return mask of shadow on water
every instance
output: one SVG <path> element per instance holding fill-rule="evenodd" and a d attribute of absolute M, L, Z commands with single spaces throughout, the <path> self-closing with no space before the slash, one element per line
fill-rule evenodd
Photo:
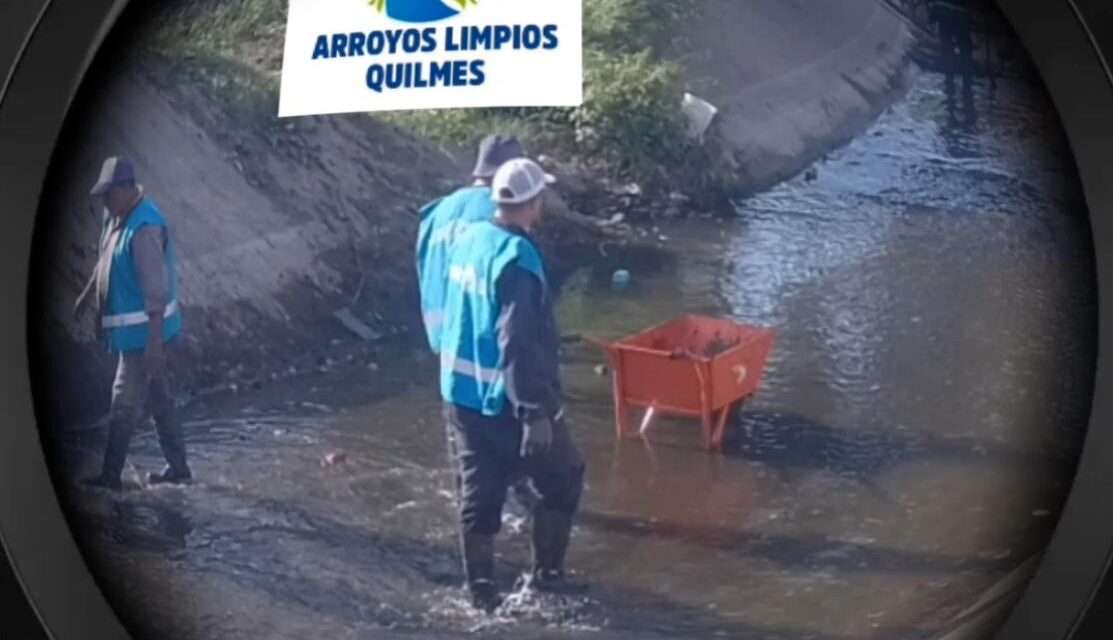
<path fill-rule="evenodd" d="M 337 551 L 367 551 L 347 556 L 352 569 L 367 572 L 382 571 L 390 565 L 405 566 L 408 573 L 414 573 L 431 585 L 446 586 L 458 584 L 461 576 L 455 570 L 457 563 L 456 549 L 429 543 L 412 538 L 386 534 L 360 526 L 349 524 L 289 503 L 264 496 L 236 492 L 236 500 L 248 500 L 255 508 L 273 515 L 269 521 L 249 525 L 237 533 L 247 536 L 262 534 L 298 540 L 330 548 Z M 216 541 L 214 536 L 203 534 L 192 544 L 196 549 L 211 546 Z"/>
<path fill-rule="evenodd" d="M 751 558 L 767 560 L 786 570 L 848 574 L 862 573 L 875 574 L 880 573 L 934 575 L 949 575 L 959 571 L 1005 571 L 1016 563 L 1009 560 L 988 560 L 981 558 L 912 552 L 816 536 L 791 536 L 762 534 L 715 526 L 696 526 L 668 521 L 646 519 L 589 511 L 581 513 L 580 520 L 585 526 L 616 535 L 639 538 L 653 538 L 696 545 L 720 551 L 727 551 Z"/>
<path fill-rule="evenodd" d="M 973 89 L 965 86 L 961 93 L 961 97 L 952 89 L 947 91 L 946 98 L 946 105 L 947 117 L 945 123 L 940 128 L 940 137 L 943 142 L 944 148 L 953 158 L 977 158 L 982 154 L 977 146 L 977 139 L 979 116 Z"/>
<path fill-rule="evenodd" d="M 136 503 L 121 500 L 113 502 L 110 514 L 100 525 L 114 542 L 132 550 L 161 553 L 170 553 L 187 549 L 187 537 L 195 528 L 186 513 L 159 502 Z"/>
<path fill-rule="evenodd" d="M 730 457 L 761 463 L 777 468 L 823 469 L 838 474 L 865 480 L 881 474 L 889 468 L 907 462 L 928 460 L 954 462 L 1045 462 L 1030 453 L 968 437 L 941 437 L 926 433 L 891 429 L 842 429 L 823 424 L 805 416 L 788 411 L 748 410 L 737 417 L 724 442 L 723 454 Z"/>

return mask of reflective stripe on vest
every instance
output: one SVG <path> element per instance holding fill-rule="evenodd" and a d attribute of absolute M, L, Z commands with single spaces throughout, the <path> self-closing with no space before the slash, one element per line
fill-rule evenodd
<path fill-rule="evenodd" d="M 146 196 L 128 216 L 124 222 L 112 256 L 108 290 L 100 321 L 105 334 L 108 349 L 112 352 L 123 352 L 143 350 L 148 342 L 148 317 L 143 290 L 132 252 L 132 241 L 138 231 L 145 226 L 152 225 L 163 228 L 164 246 L 164 257 L 168 281 L 168 304 L 162 330 L 163 342 L 172 340 L 182 332 L 182 317 L 178 305 L 175 250 L 164 218 L 153 201 Z"/>
<path fill-rule="evenodd" d="M 149 314 L 145 311 L 127 313 L 105 316 L 102 319 L 102 328 L 108 329 L 117 328 L 146 324 L 149 320 Z M 163 317 L 168 318 L 178 311 L 178 302 L 174 299 L 165 308 Z"/>
<path fill-rule="evenodd" d="M 504 371 L 497 369 L 488 369 L 480 366 L 476 363 L 462 358 L 458 358 L 446 353 L 441 353 L 441 365 L 443 369 L 450 369 L 458 374 L 470 377 L 485 384 L 496 384 L 504 377 Z"/>
<path fill-rule="evenodd" d="M 503 269 L 512 264 L 535 275 L 545 288 L 545 275 L 539 254 L 528 238 L 514 234 L 492 222 L 474 224 L 453 245 L 447 272 L 443 322 L 439 333 L 441 360 L 441 398 L 449 403 L 479 411 L 488 416 L 498 415 L 503 409 L 506 399 L 506 379 L 504 355 L 500 348 L 497 324 L 500 311 L 500 302 L 497 298 L 496 284 Z"/>

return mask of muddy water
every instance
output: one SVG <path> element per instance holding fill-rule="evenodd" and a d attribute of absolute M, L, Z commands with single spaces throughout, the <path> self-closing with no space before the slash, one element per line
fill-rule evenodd
<path fill-rule="evenodd" d="M 670 265 L 628 264 L 634 280 L 627 290 L 611 291 L 609 272 L 576 274 L 563 290 L 560 313 L 564 331 L 615 338 L 686 312 L 707 313 L 777 328 L 778 340 L 760 391 L 733 425 L 721 457 L 701 452 L 697 425 L 685 420 L 660 420 L 643 438 L 615 443 L 609 381 L 595 370 L 601 356 L 583 344 L 566 347 L 564 369 L 571 423 L 588 460 L 587 490 L 569 562 L 594 585 L 589 599 L 539 601 L 517 596 L 496 619 L 477 619 L 463 604 L 432 359 L 421 352 L 350 364 L 253 394 L 210 398 L 187 408 L 197 484 L 189 489 L 134 489 L 121 496 L 76 493 L 76 524 L 123 615 L 149 638 L 369 638 L 391 633 L 453 638 L 477 631 L 510 636 L 815 638 L 926 638 L 941 630 L 980 593 L 1038 550 L 1051 530 L 1082 438 L 1089 396 L 1094 305 L 1084 208 L 1070 178 L 1073 168 L 1042 102 L 1026 87 L 1005 85 L 949 112 L 939 77 L 926 75 L 869 131 L 801 177 L 740 204 L 737 222 L 686 222 L 656 231 L 679 254 Z M 500 543 L 500 571 L 507 587 L 529 558 L 525 522 L 510 508 Z M 139 438 L 131 461 L 143 472 L 160 465 L 156 441 L 149 433 Z M 73 443 L 74 473 L 95 467 L 95 443 Z M 341 452 L 335 465 L 321 458 Z"/>

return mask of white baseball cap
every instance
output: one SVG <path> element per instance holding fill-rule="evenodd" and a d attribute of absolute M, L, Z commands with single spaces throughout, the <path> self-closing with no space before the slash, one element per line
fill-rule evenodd
<path fill-rule="evenodd" d="M 498 204 L 521 204 L 529 201 L 537 196 L 549 185 L 555 183 L 555 178 L 544 171 L 542 167 L 534 161 L 527 158 L 518 158 L 504 162 L 496 172 L 492 180 L 492 199 Z"/>

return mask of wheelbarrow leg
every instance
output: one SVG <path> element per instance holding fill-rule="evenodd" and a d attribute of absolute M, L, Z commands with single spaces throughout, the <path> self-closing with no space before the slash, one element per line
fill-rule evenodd
<path fill-rule="evenodd" d="M 714 449 L 714 420 L 713 415 L 709 410 L 705 409 L 702 414 L 701 418 L 702 424 L 702 429 L 704 445 L 706 450 L 710 451 Z"/>
<path fill-rule="evenodd" d="M 652 405 L 647 408 L 638 431 L 639 435 L 644 436 L 647 432 L 655 417 L 656 409 L 656 405 Z"/>
<path fill-rule="evenodd" d="M 613 388 L 615 412 L 616 434 L 617 439 L 621 440 L 625 438 L 627 434 L 628 416 L 628 405 L 625 400 L 623 389 L 623 376 L 619 367 L 615 365 L 613 379 Z"/>
<path fill-rule="evenodd" d="M 731 403 L 721 409 L 714 432 L 712 437 L 711 448 L 717 451 L 721 449 L 729 416 L 735 404 Z"/>
<path fill-rule="evenodd" d="M 697 363 L 695 367 L 695 371 L 699 386 L 703 443 L 706 450 L 711 450 L 713 447 L 713 416 L 708 389 L 710 374 L 709 367 L 705 372 L 705 365 Z"/>

